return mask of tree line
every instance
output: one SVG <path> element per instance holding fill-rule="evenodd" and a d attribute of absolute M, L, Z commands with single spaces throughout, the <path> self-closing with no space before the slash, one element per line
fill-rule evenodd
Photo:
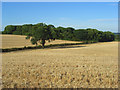
<path fill-rule="evenodd" d="M 86 43 L 92 42 L 90 43 L 98 42 L 102 42 L 113 41 L 115 40 L 115 36 L 114 33 L 113 33 L 109 31 L 105 31 L 107 32 L 100 31 L 96 29 L 90 29 L 92 28 L 84 29 L 75 29 L 72 27 L 66 27 L 68 28 L 62 27 L 56 27 L 53 25 L 48 25 L 44 23 L 40 23 L 36 24 L 33 25 L 33 24 L 16 25 L 10 25 L 6 26 L 3 32 L 2 33 L 2 34 L 6 34 L 23 35 L 27 35 L 26 39 L 30 39 L 32 44 L 36 44 L 37 45 L 38 43 L 42 44 L 42 45 L 44 49 L 44 45 L 47 39 L 49 41 L 57 39 L 65 40 L 80 41 L 84 41 Z"/>

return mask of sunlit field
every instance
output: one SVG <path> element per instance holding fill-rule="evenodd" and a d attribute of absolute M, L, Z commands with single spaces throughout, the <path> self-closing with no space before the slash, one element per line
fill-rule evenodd
<path fill-rule="evenodd" d="M 2 53 L 2 80 L 3 88 L 14 88 L 12 87 L 24 88 L 28 87 L 30 88 L 34 87 L 41 88 L 51 88 L 49 87 L 56 88 L 85 88 L 117 88 L 118 86 L 118 42 L 104 42 L 106 43 L 102 43 L 86 44 L 69 46 L 54 48 L 50 48 L 40 49 L 30 50 L 18 51 L 6 53 Z M 2 47 L 5 48 L 19 47 L 30 46 L 32 45 L 29 40 L 25 40 L 25 36 L 15 35 L 3 35 L 2 38 Z M 57 40 L 52 42 L 51 43 L 51 44 L 62 43 L 76 43 L 78 42 L 70 41 Z M 45 45 L 50 44 L 49 42 Z"/>
<path fill-rule="evenodd" d="M 9 35 L 5 34 L 7 35 L 0 35 L 0 36 L 2 39 L 2 46 L 3 50 L 5 48 L 17 48 L 27 46 L 34 46 L 36 45 L 32 45 L 30 41 L 31 40 L 24 39 L 27 37 L 23 35 Z M 81 42 L 73 41 L 59 40 L 54 40 L 56 41 L 53 41 L 49 42 L 47 40 L 45 45 L 55 44 L 59 44 L 70 43 L 79 43 Z"/>

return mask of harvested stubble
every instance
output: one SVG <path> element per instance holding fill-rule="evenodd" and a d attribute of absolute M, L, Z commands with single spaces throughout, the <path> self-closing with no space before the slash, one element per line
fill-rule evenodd
<path fill-rule="evenodd" d="M 85 47 L 65 48 L 45 49 L 40 49 L 25 51 L 13 52 L 7 53 L 3 53 L 2 56 L 3 56 L 2 73 L 3 87 L 5 88 L 12 87 L 18 87 L 18 88 L 22 87 L 26 87 L 33 88 L 31 87 L 44 88 L 50 88 L 48 87 L 57 88 L 77 88 L 106 88 L 117 88 L 118 86 L 118 43 L 116 42 L 109 42 L 105 43 L 99 43 L 86 45 L 82 45 Z"/>

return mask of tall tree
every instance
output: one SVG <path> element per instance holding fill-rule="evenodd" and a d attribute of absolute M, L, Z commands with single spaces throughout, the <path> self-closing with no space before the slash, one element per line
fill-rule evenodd
<path fill-rule="evenodd" d="M 45 24 L 41 24 L 43 23 L 39 24 L 38 26 L 38 24 L 34 26 L 33 26 L 31 34 L 31 36 L 28 36 L 29 38 L 32 37 L 31 40 L 32 44 L 36 44 L 37 46 L 38 43 L 42 44 L 43 49 L 46 41 L 47 39 L 49 41 L 53 39 L 52 36 L 51 32 L 50 31 L 49 26 L 48 26 Z"/>

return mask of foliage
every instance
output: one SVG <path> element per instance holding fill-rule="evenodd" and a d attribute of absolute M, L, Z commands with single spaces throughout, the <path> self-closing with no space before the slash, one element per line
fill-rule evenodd
<path fill-rule="evenodd" d="M 13 33 L 16 29 L 16 27 L 12 25 L 9 25 L 5 27 L 5 29 L 3 33 L 6 34 L 13 34 Z"/>
<path fill-rule="evenodd" d="M 29 36 L 32 37 L 31 40 L 32 44 L 36 44 L 37 46 L 38 42 L 43 45 L 42 46 L 44 49 L 45 41 L 48 40 L 49 41 L 55 39 L 54 37 L 53 39 L 53 36 L 51 32 L 53 27 L 49 25 L 48 27 L 46 24 L 40 23 L 38 24 L 37 24 L 34 26 L 33 26 Z"/>
<path fill-rule="evenodd" d="M 30 33 L 32 29 L 32 26 L 34 25 L 30 24 L 24 24 L 26 25 L 22 25 L 22 35 L 28 35 L 28 33 Z"/>
<path fill-rule="evenodd" d="M 39 23 L 37 24 L 33 24 L 35 25 L 30 24 L 18 25 L 9 25 L 5 27 L 5 30 L 1 33 L 4 34 L 10 34 L 23 35 L 27 35 L 26 39 L 30 39 L 30 40 L 32 44 L 36 44 L 37 45 L 38 43 L 42 44 L 43 49 L 44 48 L 45 42 L 48 41 L 54 40 L 57 39 L 67 40 L 80 41 L 84 41 L 85 43 L 89 43 L 102 42 L 113 41 L 120 38 L 119 37 L 118 35 L 114 35 L 114 33 L 107 31 L 108 32 L 99 31 L 96 29 L 90 29 L 92 28 L 84 29 L 79 29 L 75 30 L 74 28 L 70 27 L 65 28 L 60 26 L 56 28 L 54 25 L 47 25 L 44 23 Z"/>
<path fill-rule="evenodd" d="M 116 41 L 120 41 L 120 33 L 116 33 L 118 34 L 115 34 L 115 39 Z"/>
<path fill-rule="evenodd" d="M 115 40 L 115 36 L 112 32 L 106 31 L 108 32 L 104 32 L 101 34 L 101 38 L 98 40 L 101 42 L 114 41 Z"/>
<path fill-rule="evenodd" d="M 15 26 L 15 29 L 12 33 L 16 35 L 22 35 L 22 26 Z"/>
<path fill-rule="evenodd" d="M 83 41 L 87 40 L 88 31 L 84 29 L 77 29 L 79 30 L 75 30 L 73 34 L 74 34 L 74 39 L 72 40 L 79 41 Z"/>

